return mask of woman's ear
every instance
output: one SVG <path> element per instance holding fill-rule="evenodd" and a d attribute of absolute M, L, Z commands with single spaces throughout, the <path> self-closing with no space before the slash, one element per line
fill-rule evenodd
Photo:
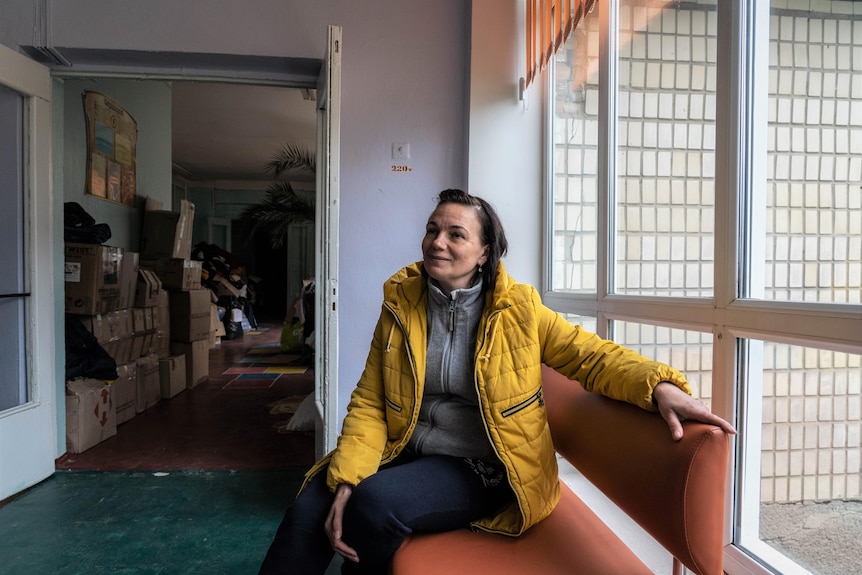
<path fill-rule="evenodd" d="M 478 265 L 481 266 L 485 264 L 487 262 L 488 258 L 488 253 L 489 249 L 487 245 L 483 248 L 483 253 L 480 257 L 478 261 Z"/>

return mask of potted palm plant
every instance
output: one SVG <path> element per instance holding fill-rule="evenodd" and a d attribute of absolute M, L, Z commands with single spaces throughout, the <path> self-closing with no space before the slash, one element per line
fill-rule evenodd
<path fill-rule="evenodd" d="M 307 148 L 297 143 L 285 143 L 265 166 L 266 171 L 273 179 L 262 202 L 248 207 L 241 213 L 239 219 L 249 240 L 259 234 L 266 234 L 275 248 L 284 247 L 290 226 L 298 223 L 313 222 L 315 215 L 314 199 L 297 193 L 287 179 L 283 177 L 289 173 L 300 175 L 314 174 L 316 170 L 316 161 L 315 154 Z"/>
<path fill-rule="evenodd" d="M 262 202 L 243 209 L 239 217 L 245 239 L 250 242 L 258 235 L 265 235 L 274 249 L 286 248 L 290 230 L 298 224 L 313 223 L 315 218 L 314 194 L 297 192 L 288 180 L 288 176 L 300 177 L 316 174 L 316 157 L 313 151 L 298 143 L 284 143 L 265 166 L 265 170 L 273 179 Z M 295 351 L 303 348 L 303 344 L 313 330 L 313 313 L 309 315 L 307 305 L 304 312 L 297 313 L 297 301 L 301 304 L 303 294 L 313 294 L 313 280 L 306 280 L 303 276 L 301 292 L 288 307 L 282 330 L 281 342 L 283 351 Z"/>

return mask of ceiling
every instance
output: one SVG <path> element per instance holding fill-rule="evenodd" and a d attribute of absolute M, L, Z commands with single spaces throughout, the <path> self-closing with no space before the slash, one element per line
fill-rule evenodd
<path fill-rule="evenodd" d="M 285 142 L 302 144 L 314 151 L 316 140 L 316 105 L 314 91 L 292 88 L 229 83 L 174 81 L 172 85 L 172 160 L 176 169 L 188 179 L 194 181 L 227 180 L 257 182 L 271 180 L 263 168 Z M 290 179 L 313 181 L 313 176 L 297 176 Z"/>
<path fill-rule="evenodd" d="M 25 53 L 48 66 L 60 77 L 108 77 L 129 78 L 139 81 L 170 81 L 172 88 L 172 161 L 176 170 L 191 181 L 233 180 L 255 182 L 268 182 L 272 180 L 263 167 L 285 142 L 303 145 L 313 152 L 316 144 L 316 93 L 311 87 L 316 85 L 322 62 L 318 59 L 264 56 L 247 56 L 230 54 L 163 52 L 34 46 L 21 46 Z M 290 175 L 290 181 L 313 181 L 313 176 Z"/>

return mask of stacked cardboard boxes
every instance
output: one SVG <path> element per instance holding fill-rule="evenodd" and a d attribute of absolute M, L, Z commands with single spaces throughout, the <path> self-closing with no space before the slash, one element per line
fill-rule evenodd
<path fill-rule="evenodd" d="M 133 363 L 139 356 L 149 353 L 152 337 L 152 316 L 145 317 L 133 309 L 137 274 L 138 254 L 112 246 L 66 242 L 64 251 L 65 309 L 67 314 L 75 315 L 94 336 L 99 345 L 113 358 L 118 367 L 118 379 L 112 382 L 83 378 L 67 381 L 67 447 L 69 451 L 79 452 L 115 434 L 117 425 L 130 419 L 134 414 L 136 370 Z"/>
<path fill-rule="evenodd" d="M 146 211 L 140 254 L 105 245 L 67 243 L 65 247 L 65 311 L 77 316 L 116 363 L 118 379 L 110 381 L 83 378 L 67 381 L 67 450 L 78 453 L 117 433 L 117 426 L 158 403 L 200 383 L 208 377 L 209 345 L 213 332 L 211 321 L 212 291 L 201 288 L 201 264 L 190 259 L 194 205 L 184 201 L 179 212 Z"/>
<path fill-rule="evenodd" d="M 164 339 L 159 339 L 160 350 L 159 357 L 163 360 L 184 356 L 185 388 L 191 389 L 209 377 L 209 342 L 211 335 L 211 318 L 212 292 L 201 285 L 201 262 L 191 259 L 191 234 L 194 217 L 194 205 L 186 201 L 181 201 L 178 213 L 151 208 L 145 214 L 141 245 L 141 266 L 154 272 L 159 278 L 166 291 L 167 309 L 169 321 L 167 354 L 162 346 L 166 343 Z M 166 376 L 178 378 L 177 360 L 166 362 L 161 372 Z M 162 381 L 166 394 L 170 395 L 174 381 Z"/>

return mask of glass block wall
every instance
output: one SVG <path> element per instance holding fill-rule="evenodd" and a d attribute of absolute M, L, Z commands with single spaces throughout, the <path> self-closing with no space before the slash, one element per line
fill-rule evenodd
<path fill-rule="evenodd" d="M 754 187 L 752 201 L 765 216 L 753 222 L 751 242 L 762 244 L 763 261 L 751 263 L 751 298 L 785 302 L 861 302 L 862 281 L 862 3 L 796 0 L 772 1 L 769 37 L 768 117 L 764 123 L 766 149 L 757 156 L 765 162 L 765 182 Z M 715 1 L 669 3 L 646 0 L 623 0 L 620 5 L 618 116 L 614 221 L 615 238 L 612 292 L 651 296 L 711 297 L 713 284 L 715 82 L 717 14 Z M 763 389 L 762 502 L 859 498 L 860 492 L 860 356 L 764 342 L 764 366 L 757 386 Z M 592 13 L 556 59 L 554 88 L 552 289 L 587 294 L 597 290 L 597 171 L 599 90 L 598 83 L 598 17 Z M 709 402 L 711 346 L 686 336 L 681 342 L 660 333 L 662 329 L 625 326 L 616 339 L 685 370 Z"/>

